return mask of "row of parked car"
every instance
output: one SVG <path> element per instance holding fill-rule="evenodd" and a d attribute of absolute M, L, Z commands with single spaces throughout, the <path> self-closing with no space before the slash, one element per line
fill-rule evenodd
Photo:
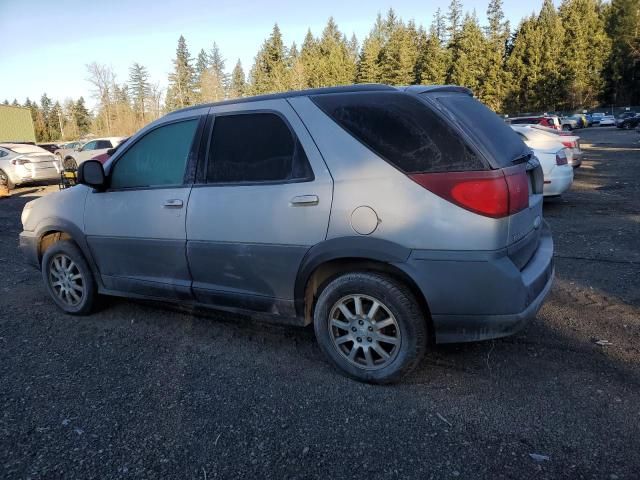
<path fill-rule="evenodd" d="M 618 128 L 629 129 L 637 127 L 640 123 L 640 114 L 628 111 L 623 113 L 617 117 L 603 113 L 583 114 L 576 114 L 568 116 L 548 115 L 522 116 L 510 118 L 506 118 L 506 122 L 513 125 L 532 124 L 536 124 L 560 131 L 571 131 L 576 129 L 594 126 L 617 126 Z"/>
<path fill-rule="evenodd" d="M 125 141 L 128 137 L 106 137 L 84 141 L 77 141 L 60 144 L 48 143 L 39 145 L 16 143 L 0 143 L 0 181 L 10 189 L 16 188 L 15 186 L 31 182 L 48 181 L 59 181 L 64 170 L 75 171 L 85 160 L 96 159 L 103 162 L 107 160 L 117 147 Z"/>

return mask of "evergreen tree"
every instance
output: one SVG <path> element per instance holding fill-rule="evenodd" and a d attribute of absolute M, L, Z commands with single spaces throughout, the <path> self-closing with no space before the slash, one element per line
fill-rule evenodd
<path fill-rule="evenodd" d="M 322 33 L 322 35 L 317 45 L 317 52 L 318 56 L 316 66 L 316 72 L 314 76 L 319 86 L 324 86 L 341 85 L 353 83 L 355 75 L 355 63 L 350 52 L 346 39 L 339 29 L 332 16 L 328 21 Z"/>
<path fill-rule="evenodd" d="M 289 77 L 287 67 L 287 54 L 279 27 L 275 24 L 270 36 L 263 44 L 256 56 L 254 65 L 251 70 L 250 75 L 251 90 L 253 94 L 260 94 L 287 91 L 289 87 Z"/>
<path fill-rule="evenodd" d="M 202 74 L 209 66 L 209 57 L 205 50 L 201 49 L 197 57 L 195 65 L 195 78 L 197 83 L 199 83 Z"/>
<path fill-rule="evenodd" d="M 447 38 L 447 29 L 444 16 L 442 13 L 440 8 L 438 7 L 434 15 L 431 27 L 431 31 L 435 34 L 440 44 L 444 46 L 446 42 Z"/>
<path fill-rule="evenodd" d="M 148 100 L 151 94 L 151 87 L 149 79 L 149 74 L 146 68 L 135 61 L 129 71 L 129 88 L 132 98 L 135 112 L 139 115 L 142 122 L 144 125 L 146 119 L 145 116 L 147 109 Z"/>
<path fill-rule="evenodd" d="M 17 100 L 17 99 L 14 98 L 13 102 L 10 104 L 13 106 L 20 106 Z"/>
<path fill-rule="evenodd" d="M 469 88 L 476 93 L 480 90 L 480 86 L 485 75 L 486 61 L 485 59 L 486 49 L 484 36 L 475 13 L 472 15 L 467 14 L 464 19 L 462 27 L 452 48 L 452 62 L 448 78 L 448 82 L 453 84 L 465 86 Z"/>
<path fill-rule="evenodd" d="M 220 52 L 218 45 L 214 41 L 211 51 L 209 55 L 209 67 L 221 81 L 223 88 L 227 88 L 228 81 L 228 77 L 225 71 L 225 61 Z"/>
<path fill-rule="evenodd" d="M 450 4 L 449 4 L 447 17 L 448 25 L 446 29 L 447 39 L 450 45 L 455 43 L 456 39 L 462 28 L 463 20 L 463 9 L 461 0 L 451 0 Z"/>
<path fill-rule="evenodd" d="M 605 97 L 608 103 L 620 105 L 640 105 L 640 4 L 638 0 L 612 0 L 606 16 L 606 30 L 611 40 L 611 53 L 607 62 L 605 73 L 606 88 Z"/>
<path fill-rule="evenodd" d="M 535 16 L 529 16 L 522 21 L 513 36 L 511 50 L 506 62 L 506 68 L 512 80 L 511 85 L 507 92 L 507 105 L 510 112 L 526 112 L 540 109 L 540 103 L 537 92 L 537 87 L 542 75 L 541 31 L 537 26 L 537 20 Z"/>
<path fill-rule="evenodd" d="M 9 104 L 9 102 L 6 98 L 3 102 L 3 105 L 8 106 Z"/>
<path fill-rule="evenodd" d="M 600 6 L 597 0 L 563 0 L 559 10 L 562 23 L 565 28 L 565 35 L 561 59 L 564 75 L 565 99 L 564 104 L 571 109 L 595 106 L 602 95 L 604 86 L 603 70 L 610 51 L 610 41 L 606 34 L 604 20 L 599 11 Z"/>
<path fill-rule="evenodd" d="M 415 83 L 416 79 L 416 75 L 415 68 L 418 61 L 419 43 L 418 33 L 414 23 L 410 22 L 406 27 L 401 20 L 393 17 L 393 22 L 388 24 L 388 39 L 381 51 L 380 56 L 380 82 L 395 85 L 407 85 Z"/>
<path fill-rule="evenodd" d="M 53 106 L 50 113 L 50 117 L 48 125 L 49 136 L 50 140 L 57 140 L 61 139 L 63 134 L 62 115 L 62 109 L 58 101 L 56 101 Z"/>
<path fill-rule="evenodd" d="M 87 134 L 89 132 L 91 125 L 91 116 L 85 105 L 85 99 L 81 96 L 75 103 L 72 112 L 73 117 L 78 129 L 80 136 Z"/>
<path fill-rule="evenodd" d="M 507 44 L 509 37 L 509 28 L 508 23 L 505 19 L 502 7 L 502 0 L 490 0 L 487 12 L 488 26 L 486 29 L 486 40 L 484 57 L 486 61 L 485 69 L 486 73 L 483 78 L 480 89 L 477 94 L 482 101 L 495 111 L 502 111 L 503 107 L 503 102 L 506 96 L 509 82 L 509 76 L 505 68 L 506 52 Z"/>
<path fill-rule="evenodd" d="M 385 43 L 384 23 L 380 14 L 378 14 L 374 26 L 369 34 L 365 39 L 362 46 L 356 71 L 356 83 L 374 83 L 379 82 L 381 73 L 380 68 L 380 57 L 382 49 Z"/>
<path fill-rule="evenodd" d="M 418 84 L 445 84 L 448 67 L 447 60 L 448 56 L 441 39 L 438 29 L 437 22 L 437 16 L 431 26 L 428 34 L 423 33 L 423 37 L 418 58 L 416 79 Z"/>
<path fill-rule="evenodd" d="M 552 0 L 544 0 L 542 8 L 538 16 L 537 25 L 540 32 L 539 36 L 541 43 L 539 47 L 541 64 L 541 76 L 536 87 L 538 108 L 542 110 L 556 110 L 562 106 L 563 93 L 562 88 L 564 84 L 563 72 L 561 68 L 562 63 L 562 45 L 564 41 L 564 27 Z"/>
<path fill-rule="evenodd" d="M 310 29 L 308 29 L 301 48 L 298 60 L 296 63 L 296 73 L 299 75 L 302 71 L 305 79 L 304 83 L 306 87 L 314 88 L 321 86 L 321 80 L 318 75 L 318 70 L 317 63 L 319 59 L 320 53 L 317 39 L 314 37 Z"/>
<path fill-rule="evenodd" d="M 40 121 L 40 116 L 42 124 L 40 135 L 40 141 L 49 141 L 53 139 L 51 134 L 54 130 L 54 120 L 52 116 L 52 111 L 53 103 L 51 99 L 44 93 L 41 98 L 41 102 L 39 112 L 40 115 L 36 115 L 36 122 Z"/>
<path fill-rule="evenodd" d="M 178 41 L 176 53 L 176 57 L 173 61 L 174 67 L 174 71 L 169 76 L 169 86 L 167 92 L 166 105 L 168 110 L 171 110 L 191 105 L 196 101 L 197 97 L 195 89 L 195 74 L 185 38 L 181 35 Z"/>
<path fill-rule="evenodd" d="M 296 43 L 294 42 L 289 50 L 287 61 L 287 68 L 289 69 L 290 87 L 293 90 L 300 90 L 307 87 L 307 80 L 301 54 L 298 50 Z"/>
<path fill-rule="evenodd" d="M 243 97 L 246 92 L 246 82 L 244 70 L 243 69 L 239 58 L 232 72 L 231 76 L 229 92 L 229 98 L 236 98 Z"/>

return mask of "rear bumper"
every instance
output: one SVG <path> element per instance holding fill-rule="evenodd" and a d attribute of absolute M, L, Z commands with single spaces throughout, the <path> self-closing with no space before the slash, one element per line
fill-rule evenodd
<path fill-rule="evenodd" d="M 39 263 L 38 246 L 38 238 L 35 232 L 24 231 L 19 234 L 19 247 L 26 262 L 31 265 L 37 268 L 41 267 Z"/>
<path fill-rule="evenodd" d="M 550 290 L 554 278 L 553 243 L 549 227 L 544 223 L 538 248 L 523 270 L 519 270 L 507 255 L 506 249 L 494 252 L 435 252 L 413 251 L 404 270 L 411 276 L 421 290 L 429 306 L 437 343 L 453 343 L 485 340 L 503 337 L 516 333 L 536 316 Z"/>
<path fill-rule="evenodd" d="M 555 196 L 560 195 L 570 188 L 573 181 L 573 169 L 571 165 L 564 165 L 560 166 L 555 166 L 547 176 L 545 174 L 543 194 L 545 196 Z"/>
<path fill-rule="evenodd" d="M 569 163 L 573 168 L 577 168 L 581 166 L 583 159 L 584 154 L 581 149 L 575 148 L 577 149 L 573 149 L 571 161 L 570 159 Z"/>

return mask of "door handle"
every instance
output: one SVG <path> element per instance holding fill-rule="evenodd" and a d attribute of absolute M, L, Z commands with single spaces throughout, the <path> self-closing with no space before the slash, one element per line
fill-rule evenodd
<path fill-rule="evenodd" d="M 316 195 L 303 195 L 297 196 L 292 198 L 290 202 L 291 206 L 311 206 L 318 205 L 319 201 L 319 197 Z"/>
<path fill-rule="evenodd" d="M 171 208 L 182 208 L 183 206 L 183 201 L 180 199 L 169 199 L 164 202 L 164 207 Z"/>

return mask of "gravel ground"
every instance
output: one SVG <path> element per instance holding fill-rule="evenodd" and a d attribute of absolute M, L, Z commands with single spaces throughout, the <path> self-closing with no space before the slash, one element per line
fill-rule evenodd
<path fill-rule="evenodd" d="M 145 303 L 110 298 L 100 312 L 84 319 L 62 315 L 47 297 L 38 272 L 24 265 L 17 251 L 20 210 L 31 198 L 56 188 L 30 187 L 18 189 L 10 199 L 0 200 L 0 402 L 0 478 L 196 478 L 302 478 L 640 479 L 640 146 L 638 133 L 594 127 L 581 132 L 588 159 L 578 171 L 572 191 L 545 204 L 545 215 L 555 232 L 557 277 L 552 293 L 536 320 L 521 333 L 508 339 L 475 344 L 434 347 L 418 370 L 402 384 L 384 387 L 361 384 L 342 377 L 326 364 L 309 329 L 273 326 L 215 312 L 205 316 Z"/>

